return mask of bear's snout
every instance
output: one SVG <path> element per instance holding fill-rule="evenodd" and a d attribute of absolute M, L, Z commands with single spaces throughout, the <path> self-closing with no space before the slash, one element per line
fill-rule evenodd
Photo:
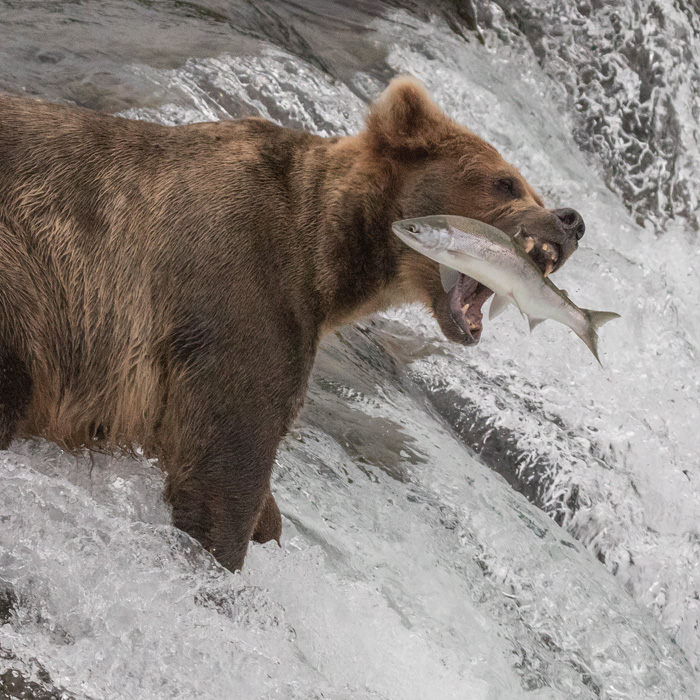
<path fill-rule="evenodd" d="M 585 224 L 581 215 L 575 210 L 571 208 L 564 208 L 553 210 L 547 210 L 540 207 L 533 207 L 521 213 L 517 221 L 519 233 L 528 252 L 546 275 L 560 268 L 569 257 L 574 253 L 578 246 L 578 242 L 585 232 Z"/>
<path fill-rule="evenodd" d="M 559 219 L 560 223 L 566 234 L 573 235 L 577 241 L 581 239 L 585 232 L 585 223 L 581 215 L 575 210 L 571 208 L 561 208 L 551 212 Z"/>

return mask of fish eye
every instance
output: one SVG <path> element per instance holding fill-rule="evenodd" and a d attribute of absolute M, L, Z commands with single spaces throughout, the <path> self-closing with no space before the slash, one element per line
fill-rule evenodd
<path fill-rule="evenodd" d="M 407 229 L 407 231 L 414 234 L 418 232 L 418 229 L 416 225 L 414 224 L 410 224 L 406 227 Z"/>

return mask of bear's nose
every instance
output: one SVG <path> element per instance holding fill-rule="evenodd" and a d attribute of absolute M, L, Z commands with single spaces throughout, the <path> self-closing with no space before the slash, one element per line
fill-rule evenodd
<path fill-rule="evenodd" d="M 571 208 L 565 208 L 561 209 L 553 210 L 554 215 L 560 220 L 566 232 L 575 235 L 576 240 L 580 240 L 585 232 L 585 224 L 581 215 L 575 210 Z"/>

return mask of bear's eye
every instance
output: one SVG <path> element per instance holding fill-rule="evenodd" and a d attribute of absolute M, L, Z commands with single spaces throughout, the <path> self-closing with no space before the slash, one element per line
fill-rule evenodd
<path fill-rule="evenodd" d="M 511 196 L 515 196 L 515 184 L 512 178 L 500 178 L 496 183 L 496 187 L 500 192 Z"/>

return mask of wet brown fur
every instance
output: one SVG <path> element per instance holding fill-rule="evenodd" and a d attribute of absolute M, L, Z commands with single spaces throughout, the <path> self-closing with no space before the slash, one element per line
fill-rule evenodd
<path fill-rule="evenodd" d="M 0 96 L 0 449 L 17 436 L 43 436 L 67 448 L 110 446 L 129 450 L 136 443 L 160 457 L 168 475 L 167 495 L 176 524 L 198 539 L 228 567 L 240 568 L 251 536 L 260 541 L 280 538 L 281 518 L 268 486 L 277 446 L 299 411 L 320 336 L 340 325 L 394 304 L 420 300 L 432 309 L 448 338 L 465 343 L 464 335 L 448 315 L 436 265 L 405 247 L 389 230 L 395 219 L 440 213 L 465 215 L 492 223 L 512 233 L 526 220 L 571 252 L 570 242 L 521 175 L 487 143 L 446 117 L 414 80 L 396 79 L 368 115 L 367 130 L 357 136 L 327 139 L 251 119 L 170 128 L 16 97 Z M 518 196 L 506 197 L 493 183 L 506 175 L 516 181 Z"/>

